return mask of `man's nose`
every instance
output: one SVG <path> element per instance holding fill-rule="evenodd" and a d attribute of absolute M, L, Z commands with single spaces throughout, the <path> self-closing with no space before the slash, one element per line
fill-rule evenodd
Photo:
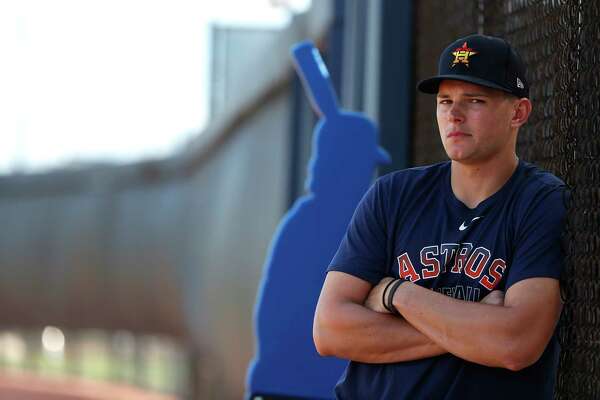
<path fill-rule="evenodd" d="M 457 102 L 453 102 L 449 110 L 448 111 L 448 118 L 450 122 L 463 122 L 465 118 L 464 115 L 461 105 Z"/>

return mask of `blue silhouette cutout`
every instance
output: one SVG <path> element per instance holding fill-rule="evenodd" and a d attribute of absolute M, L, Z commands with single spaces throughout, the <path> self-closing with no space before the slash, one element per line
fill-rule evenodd
<path fill-rule="evenodd" d="M 316 351 L 312 337 L 314 311 L 324 279 L 327 267 L 339 245 L 356 206 L 372 181 L 377 164 L 390 162 L 388 154 L 378 146 L 378 133 L 375 124 L 360 114 L 340 110 L 327 70 L 316 48 L 309 42 L 302 42 L 292 48 L 296 69 L 301 77 L 312 104 L 320 119 L 314 132 L 307 184 L 308 194 L 298 199 L 282 220 L 274 236 L 266 261 L 255 310 L 255 323 L 257 343 L 257 354 L 250 367 L 247 382 L 247 396 L 253 399 L 290 398 L 329 399 L 333 397 L 333 389 L 347 362 L 333 357 L 320 357 Z"/>

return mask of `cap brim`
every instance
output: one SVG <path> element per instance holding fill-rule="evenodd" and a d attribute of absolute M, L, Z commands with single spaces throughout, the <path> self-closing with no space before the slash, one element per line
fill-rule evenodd
<path fill-rule="evenodd" d="M 475 84 L 487 87 L 504 91 L 508 93 L 512 93 L 510 90 L 492 82 L 479 78 L 475 77 L 459 75 L 439 75 L 434 77 L 428 78 L 421 81 L 417 84 L 417 89 L 424 93 L 433 94 L 437 94 L 439 90 L 440 83 L 444 80 L 456 80 Z"/>

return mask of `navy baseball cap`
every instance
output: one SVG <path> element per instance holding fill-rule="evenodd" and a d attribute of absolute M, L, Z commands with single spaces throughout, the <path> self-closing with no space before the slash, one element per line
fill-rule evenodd
<path fill-rule="evenodd" d="M 478 34 L 474 34 L 455 41 L 446 47 L 440 56 L 438 68 L 438 75 L 418 82 L 417 88 L 422 92 L 432 94 L 438 93 L 439 85 L 442 81 L 447 79 L 463 81 L 505 91 L 520 98 L 529 97 L 529 85 L 525 76 L 525 65 L 518 54 L 507 41 L 501 38 Z"/>

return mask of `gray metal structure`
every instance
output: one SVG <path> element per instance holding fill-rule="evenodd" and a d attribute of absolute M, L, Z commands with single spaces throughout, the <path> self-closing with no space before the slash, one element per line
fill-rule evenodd
<path fill-rule="evenodd" d="M 259 55 L 265 55 L 272 43 L 276 43 L 279 29 L 233 27 L 226 25 L 214 24 L 210 30 L 211 56 L 211 64 L 209 86 L 210 119 L 215 118 L 223 114 L 231 113 L 232 100 L 238 97 L 240 88 L 251 92 L 265 86 L 265 77 L 267 81 L 271 76 L 255 76 L 250 81 L 249 76 L 260 73 L 257 71 L 249 71 L 248 66 L 244 60 L 252 59 Z"/>

